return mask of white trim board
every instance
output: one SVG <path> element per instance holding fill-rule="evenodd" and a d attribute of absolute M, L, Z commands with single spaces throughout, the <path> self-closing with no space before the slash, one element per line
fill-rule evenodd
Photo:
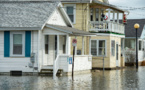
<path fill-rule="evenodd" d="M 118 37 L 125 38 L 125 35 L 116 35 L 112 34 L 100 33 L 96 33 L 96 36 L 113 36 Z M 94 34 L 95 34 L 95 33 L 94 32 Z"/>

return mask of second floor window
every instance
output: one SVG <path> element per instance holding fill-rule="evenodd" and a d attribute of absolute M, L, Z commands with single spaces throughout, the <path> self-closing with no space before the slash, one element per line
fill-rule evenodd
<path fill-rule="evenodd" d="M 75 5 L 71 4 L 66 4 L 65 6 L 66 10 L 66 14 L 67 13 L 69 17 L 73 24 L 74 22 L 75 24 L 75 9 L 76 11 Z"/>
<path fill-rule="evenodd" d="M 67 13 L 71 21 L 74 22 L 74 17 L 73 6 L 68 6 L 67 8 L 66 6 Z"/>

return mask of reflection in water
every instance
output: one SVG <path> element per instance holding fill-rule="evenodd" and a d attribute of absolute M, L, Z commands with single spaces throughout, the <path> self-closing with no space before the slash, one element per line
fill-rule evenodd
<path fill-rule="evenodd" d="M 120 70 L 114 70 L 108 71 L 106 70 L 103 74 L 103 71 L 99 71 L 93 72 L 88 74 L 74 75 L 74 80 L 72 83 L 71 76 L 65 77 L 67 76 L 59 77 L 58 77 L 54 80 L 52 76 L 24 76 L 20 77 L 4 76 L 0 76 L 0 90 L 145 90 L 145 84 L 144 86 L 145 79 L 144 74 L 145 76 L 145 67 L 140 67 L 137 73 L 136 70 L 136 69 L 132 67 L 130 68 L 128 68 Z"/>

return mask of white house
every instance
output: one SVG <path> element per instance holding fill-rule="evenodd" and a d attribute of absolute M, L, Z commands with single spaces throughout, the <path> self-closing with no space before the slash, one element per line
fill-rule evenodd
<path fill-rule="evenodd" d="M 57 2 L 37 1 L 28 1 L 30 0 L 16 1 L 13 0 L 9 1 L 4 1 L 0 2 L 1 9 L 0 10 L 0 44 L 0 73 L 9 73 L 13 74 L 16 71 L 20 72 L 24 75 L 25 73 L 29 73 L 33 72 L 38 73 L 42 71 L 42 70 L 46 70 L 50 69 L 52 70 L 54 75 L 56 75 L 56 74 L 59 69 L 63 70 L 63 72 L 67 73 L 71 72 L 72 68 L 72 64 L 71 63 L 72 59 L 72 55 L 70 54 L 71 50 L 70 45 L 71 47 L 71 40 L 72 36 L 84 36 L 93 35 L 88 32 L 87 32 L 73 28 L 73 26 L 70 20 L 65 12 L 63 8 L 61 8 L 61 3 Z M 82 55 L 75 55 L 75 66 L 74 71 L 83 71 L 90 70 L 92 67 L 92 58 L 91 54 L 85 56 L 82 52 Z M 82 50 L 84 46 L 82 43 Z"/>
<path fill-rule="evenodd" d="M 140 28 L 137 30 L 138 44 L 138 58 L 139 64 L 140 66 L 143 60 L 144 62 L 145 58 L 145 19 L 129 19 L 127 24 L 125 28 L 125 50 L 126 54 L 125 52 L 126 56 L 125 61 L 126 63 L 130 62 L 134 62 L 132 61 L 133 59 L 135 63 L 136 61 L 135 57 L 136 59 L 136 30 L 134 28 L 134 24 L 138 23 L 140 24 Z M 131 56 L 131 60 L 130 58 Z M 130 55 L 131 54 L 133 55 Z"/>

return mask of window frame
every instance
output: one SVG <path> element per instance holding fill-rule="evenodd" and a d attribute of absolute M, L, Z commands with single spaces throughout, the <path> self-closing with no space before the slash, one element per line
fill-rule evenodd
<path fill-rule="evenodd" d="M 10 56 L 15 57 L 15 56 L 17 57 L 21 56 L 19 57 L 24 56 L 25 56 L 25 32 L 23 31 L 19 32 L 10 32 Z M 13 54 L 13 35 L 16 34 L 22 34 L 22 54 L 21 55 L 17 54 Z"/>
<path fill-rule="evenodd" d="M 96 43 L 97 47 L 96 45 L 97 49 L 97 55 L 92 55 L 98 57 L 103 57 L 103 55 L 99 55 L 99 41 L 100 41 L 104 40 L 105 42 L 105 55 L 104 55 L 106 58 L 107 54 L 107 40 L 105 39 L 91 39 L 91 41 L 94 40 L 96 40 L 97 44 Z M 91 48 L 91 46 L 89 47 Z M 90 45 L 91 45 L 91 44 L 90 43 Z M 90 50 L 91 50 L 92 49 L 90 49 Z"/>
<path fill-rule="evenodd" d="M 73 19 L 74 19 L 73 22 L 71 21 L 72 22 L 72 24 L 76 24 L 76 4 L 64 4 L 64 7 L 67 14 L 67 10 L 66 10 L 66 7 L 70 6 L 73 7 L 74 9 L 73 9 Z M 68 17 L 69 17 L 69 16 Z M 71 20 L 71 19 L 70 19 Z"/>

